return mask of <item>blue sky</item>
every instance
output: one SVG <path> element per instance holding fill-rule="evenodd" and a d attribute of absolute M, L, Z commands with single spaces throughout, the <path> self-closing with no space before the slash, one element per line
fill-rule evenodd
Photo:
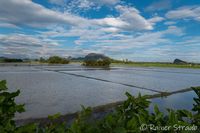
<path fill-rule="evenodd" d="M 172 61 L 176 58 L 193 62 L 200 62 L 200 0 L 0 0 L 0 56 L 23 58 L 31 58 L 48 57 L 53 55 L 57 55 L 65 57 L 71 56 L 76 57 L 83 56 L 91 52 L 102 53 L 116 59 L 127 59 L 135 61 Z"/>

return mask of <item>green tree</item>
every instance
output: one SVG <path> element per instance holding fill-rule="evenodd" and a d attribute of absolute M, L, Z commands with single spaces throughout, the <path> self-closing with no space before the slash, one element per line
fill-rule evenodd
<path fill-rule="evenodd" d="M 68 59 L 57 56 L 51 56 L 50 58 L 49 56 L 48 63 L 55 64 L 68 64 L 69 62 L 69 60 Z"/>

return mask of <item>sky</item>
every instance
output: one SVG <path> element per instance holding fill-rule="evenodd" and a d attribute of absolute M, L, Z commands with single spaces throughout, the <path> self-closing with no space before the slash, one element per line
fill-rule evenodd
<path fill-rule="evenodd" d="M 126 59 L 134 61 L 157 61 L 164 62 L 172 61 L 176 58 L 192 62 L 200 62 L 200 0 L 0 0 L 0 56 L 15 58 L 36 58 L 43 57 L 47 58 L 55 55 L 65 57 L 71 56 L 76 57 L 84 56 L 90 53 L 101 53 L 115 59 Z"/>

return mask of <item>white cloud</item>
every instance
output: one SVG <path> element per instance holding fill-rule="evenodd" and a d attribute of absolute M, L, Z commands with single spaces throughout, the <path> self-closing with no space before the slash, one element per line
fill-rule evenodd
<path fill-rule="evenodd" d="M 116 7 L 116 11 L 117 9 L 120 13 L 120 14 L 119 18 L 123 21 L 129 24 L 129 25 L 124 28 L 127 30 L 129 29 L 130 30 L 136 29 L 137 30 L 152 30 L 153 28 L 153 27 L 149 21 L 144 18 L 144 17 L 140 15 L 140 13 L 137 9 L 133 7 L 128 7 L 119 5 L 117 6 Z"/>
<path fill-rule="evenodd" d="M 69 30 L 67 30 L 63 28 L 52 28 L 54 29 L 47 32 L 44 32 L 40 33 L 44 36 L 59 37 L 80 37 L 75 40 L 75 44 L 78 44 L 80 47 L 85 45 L 92 44 L 88 46 L 89 48 L 94 47 L 92 46 L 98 47 L 99 50 L 105 51 L 109 49 L 111 49 L 114 51 L 119 51 L 134 48 L 150 46 L 159 45 L 162 43 L 168 43 L 169 41 L 170 40 L 164 37 L 169 34 L 179 36 L 184 35 L 184 33 L 182 29 L 178 27 L 174 26 L 169 26 L 167 30 L 162 31 L 158 32 L 150 32 L 144 33 L 146 32 L 141 32 L 139 35 L 137 31 L 134 35 L 131 30 L 124 30 L 126 26 L 130 26 L 129 25 L 121 23 L 115 22 L 116 19 L 104 19 L 97 20 L 93 21 L 93 24 L 89 27 L 73 27 Z M 148 20 L 147 21 L 152 25 L 155 23 L 163 20 L 163 18 L 159 17 L 155 17 L 155 18 Z M 127 35 L 122 32 L 126 31 Z M 120 19 L 120 17 L 117 18 Z"/>
<path fill-rule="evenodd" d="M 19 29 L 19 27 L 13 24 L 7 23 L 0 23 L 0 27 L 6 28 L 10 28 Z"/>
<path fill-rule="evenodd" d="M 198 6 L 191 6 L 187 7 L 182 7 L 175 10 L 170 11 L 166 13 L 166 17 L 170 19 L 192 19 L 198 21 L 200 21 L 200 7 Z"/>
<path fill-rule="evenodd" d="M 115 33 L 120 32 L 120 29 L 113 27 L 109 27 L 111 28 L 102 28 L 101 30 L 104 32 L 109 32 L 107 33 L 111 32 L 109 33 Z"/>
<path fill-rule="evenodd" d="M 91 9 L 96 10 L 100 8 L 100 6 L 93 2 L 88 0 L 73 0 L 65 2 L 65 4 L 60 5 L 64 10 L 65 12 L 69 12 L 75 14 L 79 14 L 81 12 L 86 11 Z"/>
<path fill-rule="evenodd" d="M 102 26 L 108 26 L 112 27 L 109 29 L 116 29 L 120 31 L 126 31 L 143 30 L 151 30 L 153 29 L 153 25 L 157 24 L 156 23 L 161 21 L 165 19 L 161 17 L 155 17 L 148 20 L 144 18 L 144 17 L 140 15 L 140 13 L 137 9 L 133 7 L 130 7 L 118 5 L 114 8 L 119 12 L 119 16 L 117 17 L 108 17 L 100 19 L 95 19 L 91 20 L 93 24 L 96 24 Z"/>
<path fill-rule="evenodd" d="M 95 6 L 102 5 L 114 5 L 120 3 L 120 0 L 49 0 L 49 2 L 54 4 L 61 5 L 62 5 L 62 6 L 70 3 L 71 6 L 72 4 L 72 3 L 81 7 L 88 7 L 88 5 L 94 5 L 92 6 L 97 5 Z"/>
<path fill-rule="evenodd" d="M 123 51 L 124 52 L 131 50 L 157 46 L 161 44 L 171 43 L 171 40 L 166 37 L 167 34 L 179 36 L 184 35 L 183 30 L 178 27 L 173 26 L 169 26 L 167 30 L 154 32 L 152 30 L 156 24 L 164 20 L 164 18 L 157 16 L 148 19 L 142 16 L 142 15 L 138 9 L 129 6 L 115 5 L 120 1 L 116 0 L 102 0 L 101 3 L 113 5 L 114 9 L 119 13 L 118 16 L 113 16 L 95 19 L 87 19 L 83 17 L 74 15 L 68 12 L 63 13 L 46 8 L 29 0 L 8 0 L 6 1 L 0 1 L 0 26 L 17 26 L 23 28 L 22 25 L 35 26 L 47 29 L 43 31 L 33 28 L 35 35 L 26 35 L 26 31 L 22 34 L 10 34 L 0 35 L 0 51 L 1 55 L 9 54 L 17 57 L 17 55 L 21 57 L 32 57 L 56 55 L 68 56 L 69 55 L 75 56 L 76 55 L 81 55 L 95 50 L 96 51 L 104 53 L 109 53 L 116 55 Z M 65 48 L 59 46 L 63 43 L 68 44 L 68 38 L 72 37 L 76 38 L 73 40 L 69 38 L 71 44 L 74 43 L 75 45 L 69 48 L 65 44 Z M 86 8 L 92 6 L 85 3 L 82 3 L 81 7 L 76 8 Z M 91 4 L 91 0 L 88 0 Z M 100 2 L 99 0 L 94 2 Z"/>
<path fill-rule="evenodd" d="M 56 5 L 60 8 L 66 12 L 69 12 L 75 14 L 79 14 L 81 12 L 85 12 L 89 10 L 98 10 L 103 6 L 105 6 L 111 8 L 115 5 L 121 3 L 121 0 L 57 0 L 59 1 L 55 0 L 49 0 L 49 2 Z"/>
<path fill-rule="evenodd" d="M 42 26 L 47 26 L 51 24 L 56 24 L 75 25 L 73 24 L 78 25 L 79 23 L 84 21 L 84 19 L 77 16 L 72 15 L 67 13 L 63 14 L 59 12 L 53 11 L 42 6 L 33 2 L 30 0 L 1 0 L 0 3 L 0 19 L 2 22 L 6 22 L 17 25 L 25 25 L 41 27 Z"/>
<path fill-rule="evenodd" d="M 166 25 L 173 25 L 177 23 L 174 21 L 167 21 L 163 23 Z"/>
<path fill-rule="evenodd" d="M 18 26 L 26 25 L 34 27 L 42 28 L 46 28 L 51 26 L 53 25 L 57 25 L 61 24 L 70 27 L 73 25 L 75 26 L 92 27 L 99 25 L 97 26 L 101 26 L 105 29 L 108 25 L 110 30 L 112 29 L 121 28 L 118 30 L 149 30 L 153 29 L 153 25 L 150 22 L 140 15 L 140 13 L 136 8 L 132 7 L 120 6 L 121 5 L 116 6 L 116 10 L 120 13 L 120 16 L 116 17 L 109 17 L 98 19 L 88 19 L 78 16 L 73 15 L 67 12 L 63 13 L 46 8 L 38 4 L 33 2 L 30 0 L 7 0 L 5 1 L 0 1 L 0 19 L 3 23 L 7 23 Z M 103 0 L 105 1 L 100 2 L 113 4 L 118 2 L 118 0 Z"/>
<path fill-rule="evenodd" d="M 130 49 L 134 50 L 134 48 L 145 48 L 149 46 L 158 46 L 162 44 L 168 44 L 172 43 L 170 39 L 165 36 L 167 35 L 171 35 L 180 36 L 184 35 L 184 31 L 180 28 L 175 26 L 169 26 L 168 29 L 158 32 L 151 32 L 139 34 L 132 35 L 116 34 L 102 36 L 98 38 L 92 39 L 93 42 L 96 43 L 95 47 L 97 47 L 106 51 L 113 51 L 117 52 L 126 50 L 130 50 Z M 88 42 L 84 42 L 82 39 L 82 43 L 86 43 Z"/>
<path fill-rule="evenodd" d="M 110 38 L 110 39 L 97 40 L 98 43 L 99 44 L 95 46 L 102 47 L 103 47 L 107 49 L 108 50 L 113 50 L 117 51 L 126 50 L 134 48 L 143 48 L 147 46 L 152 46 L 157 45 L 159 44 L 168 42 L 169 40 L 164 38 L 163 35 L 165 35 L 161 32 L 158 32 L 154 33 L 144 33 L 140 35 L 133 36 L 128 34 L 126 38 L 120 38 L 116 39 L 115 37 Z"/>
<path fill-rule="evenodd" d="M 165 32 L 165 34 L 170 34 L 178 36 L 182 36 L 186 33 L 184 33 L 184 29 L 180 28 L 176 26 L 168 26 L 168 28 Z"/>
<path fill-rule="evenodd" d="M 93 20 L 94 24 L 105 26 L 111 26 L 115 27 L 124 28 L 130 25 L 124 21 L 123 21 L 119 18 L 115 18 L 109 17 L 107 18 L 99 19 L 95 19 Z"/>
<path fill-rule="evenodd" d="M 43 49 L 51 48 L 54 47 L 58 47 L 59 45 L 59 43 L 57 41 L 46 38 L 41 38 L 34 35 L 30 35 L 15 33 L 17 34 L 10 34 L 6 35 L 0 34 L 0 48 L 4 50 L 0 52 L 0 53 L 5 55 L 9 53 L 14 57 L 14 56 L 22 58 L 33 57 L 39 57 L 38 52 L 43 51 Z"/>
<path fill-rule="evenodd" d="M 150 19 L 147 20 L 151 23 L 152 26 L 156 24 L 158 22 L 160 22 L 164 20 L 164 18 L 162 17 L 156 16 Z"/>
<path fill-rule="evenodd" d="M 103 4 L 107 4 L 114 5 L 119 3 L 121 1 L 119 0 L 97 0 L 95 1 L 99 2 Z"/>
<path fill-rule="evenodd" d="M 66 2 L 63 0 L 48 0 L 50 3 L 58 5 L 62 5 Z"/>
<path fill-rule="evenodd" d="M 83 55 L 84 51 L 83 49 L 77 48 L 76 47 L 70 48 L 63 48 L 59 41 L 61 40 L 59 40 L 51 39 L 47 37 L 43 37 L 36 35 L 32 35 L 20 34 L 14 33 L 16 34 L 8 34 L 6 35 L 0 34 L 0 56 L 10 57 L 15 58 L 32 58 L 47 57 L 51 56 L 56 55 L 64 57 L 73 56 L 79 56 Z"/>
<path fill-rule="evenodd" d="M 191 46 L 200 46 L 200 36 L 187 36 L 189 37 L 185 37 L 183 40 L 183 41 L 177 43 L 177 44 L 186 46 L 190 47 Z"/>
<path fill-rule="evenodd" d="M 48 45 L 50 47 L 55 46 L 59 46 L 59 43 L 55 41 L 57 40 L 53 40 L 46 38 L 41 38 L 35 35 L 30 35 L 15 33 L 16 34 L 1 35 L 0 33 L 0 45 L 9 46 L 13 46 L 20 47 L 18 46 L 33 47 L 41 47 L 45 45 Z"/>
<path fill-rule="evenodd" d="M 148 6 L 145 10 L 148 11 L 154 11 L 163 10 L 171 8 L 172 4 L 171 6 L 171 0 L 159 0 L 161 1 L 157 1 Z"/>

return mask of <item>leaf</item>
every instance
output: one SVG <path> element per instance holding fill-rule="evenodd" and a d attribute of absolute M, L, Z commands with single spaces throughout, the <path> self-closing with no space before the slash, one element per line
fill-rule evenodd
<path fill-rule="evenodd" d="M 1 81 L 0 82 L 0 91 L 5 90 L 7 90 L 6 81 L 7 80 L 3 80 Z"/>
<path fill-rule="evenodd" d="M 157 105 L 155 105 L 154 107 L 154 111 L 157 115 L 158 114 L 160 113 L 159 109 Z"/>
<path fill-rule="evenodd" d="M 9 99 L 17 97 L 20 93 L 20 90 L 15 91 L 17 92 L 8 93 L 9 95 L 7 98 Z"/>
<path fill-rule="evenodd" d="M 178 122 L 177 117 L 174 111 L 174 110 L 171 109 L 169 112 L 168 120 L 168 124 L 173 125 L 173 124 L 177 124 Z"/>
<path fill-rule="evenodd" d="M 22 105 L 16 105 L 16 107 L 15 107 L 17 112 L 20 113 L 25 112 L 24 105 L 25 104 L 20 104 Z"/>
<path fill-rule="evenodd" d="M 54 120 L 60 117 L 62 115 L 60 113 L 56 113 L 58 114 L 50 115 L 47 117 L 51 120 Z"/>
<path fill-rule="evenodd" d="M 125 92 L 125 95 L 129 98 L 133 97 L 129 92 Z"/>
<path fill-rule="evenodd" d="M 178 113 L 180 113 L 181 117 L 187 117 L 191 118 L 192 117 L 192 113 L 190 111 L 184 110 L 178 110 Z"/>
<path fill-rule="evenodd" d="M 114 133 L 127 133 L 125 128 L 122 127 L 118 127 L 114 129 Z"/>
<path fill-rule="evenodd" d="M 37 127 L 36 124 L 28 124 L 23 126 L 22 126 L 17 129 L 16 132 L 17 133 L 35 133 L 36 127 Z"/>
<path fill-rule="evenodd" d="M 1 103 L 5 100 L 5 96 L 0 96 L 0 103 Z"/>

